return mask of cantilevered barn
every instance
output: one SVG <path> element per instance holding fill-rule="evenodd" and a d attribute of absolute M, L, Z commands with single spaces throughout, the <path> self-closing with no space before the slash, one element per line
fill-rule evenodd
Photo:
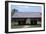
<path fill-rule="evenodd" d="M 41 24 L 41 18 L 42 14 L 39 12 L 14 12 L 14 13 L 11 17 L 12 21 L 11 19 L 12 23 L 14 22 L 16 25 L 34 25 Z"/>

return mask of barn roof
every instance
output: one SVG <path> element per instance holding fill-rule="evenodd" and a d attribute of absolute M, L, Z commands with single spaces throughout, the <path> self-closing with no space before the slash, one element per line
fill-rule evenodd
<path fill-rule="evenodd" d="M 41 17 L 41 13 L 39 12 L 15 12 L 13 16 L 11 17 L 14 18 L 32 18 Z"/>

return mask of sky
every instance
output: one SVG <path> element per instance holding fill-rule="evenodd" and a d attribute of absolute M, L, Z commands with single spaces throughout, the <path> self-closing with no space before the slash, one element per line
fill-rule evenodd
<path fill-rule="evenodd" d="M 17 9 L 19 13 L 20 12 L 41 12 L 42 10 L 41 6 L 28 6 L 16 5 L 11 5 L 11 11 L 13 9 Z"/>

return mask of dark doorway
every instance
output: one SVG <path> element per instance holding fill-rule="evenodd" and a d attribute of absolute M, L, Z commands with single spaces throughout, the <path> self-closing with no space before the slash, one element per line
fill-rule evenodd
<path fill-rule="evenodd" d="M 34 25 L 37 25 L 37 20 L 34 20 Z"/>
<path fill-rule="evenodd" d="M 31 25 L 33 25 L 33 20 L 31 20 Z"/>
<path fill-rule="evenodd" d="M 26 19 L 22 20 L 22 19 L 18 21 L 19 25 L 25 25 L 26 23 Z"/>
<path fill-rule="evenodd" d="M 37 20 L 31 20 L 31 25 L 37 25 Z"/>
<path fill-rule="evenodd" d="M 25 25 L 27 23 L 24 21 L 18 21 L 19 25 Z"/>

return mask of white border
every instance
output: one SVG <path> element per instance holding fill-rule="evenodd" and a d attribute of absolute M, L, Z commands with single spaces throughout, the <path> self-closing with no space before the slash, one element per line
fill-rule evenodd
<path fill-rule="evenodd" d="M 9 11 L 8 18 L 8 30 L 9 32 L 18 31 L 28 31 L 32 30 L 30 31 L 35 30 L 43 30 L 44 29 L 44 25 L 43 20 L 44 22 L 43 18 L 44 20 L 44 12 L 43 7 L 45 7 L 41 4 L 31 4 L 19 3 L 9 3 L 8 10 Z M 41 6 L 42 8 L 42 24 L 41 22 L 42 26 L 41 27 L 35 28 L 25 28 L 15 29 L 11 29 L 11 5 L 23 5 L 34 6 Z"/>

